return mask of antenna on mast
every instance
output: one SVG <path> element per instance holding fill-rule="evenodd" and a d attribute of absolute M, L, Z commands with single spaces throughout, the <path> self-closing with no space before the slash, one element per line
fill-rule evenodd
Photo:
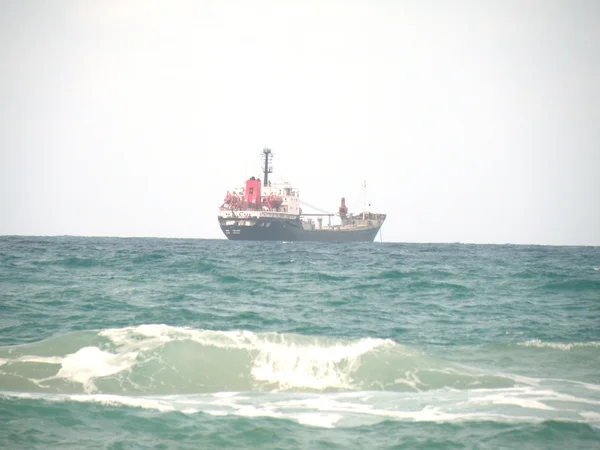
<path fill-rule="evenodd" d="M 265 147 L 263 150 L 262 154 L 263 166 L 263 186 L 267 187 L 268 185 L 268 174 L 273 172 L 271 171 L 273 171 L 272 167 L 270 167 L 270 162 L 271 164 L 273 154 L 271 150 L 270 149 Z"/>

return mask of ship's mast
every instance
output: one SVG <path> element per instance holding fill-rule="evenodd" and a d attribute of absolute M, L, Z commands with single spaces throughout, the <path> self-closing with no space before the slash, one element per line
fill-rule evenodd
<path fill-rule="evenodd" d="M 270 163 L 273 155 L 271 149 L 264 147 L 262 157 L 264 166 L 263 167 L 263 186 L 267 187 L 268 185 L 268 174 L 273 172 L 272 171 L 272 167 L 269 166 Z"/>
<path fill-rule="evenodd" d="M 363 190 L 362 194 L 363 198 L 363 220 L 365 219 L 366 207 L 366 179 L 363 183 Z"/>

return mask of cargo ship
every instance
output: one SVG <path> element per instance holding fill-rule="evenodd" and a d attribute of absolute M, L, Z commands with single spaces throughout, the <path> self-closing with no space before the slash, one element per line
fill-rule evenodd
<path fill-rule="evenodd" d="M 386 214 L 369 212 L 365 209 L 359 214 L 350 214 L 343 197 L 337 213 L 303 213 L 298 190 L 287 183 L 270 183 L 269 176 L 272 172 L 271 165 L 273 154 L 270 148 L 264 148 L 262 152 L 262 165 L 263 179 L 252 177 L 246 181 L 244 187 L 228 191 L 218 211 L 219 224 L 225 236 L 231 240 L 272 241 L 358 242 L 373 242 L 385 220 Z"/>

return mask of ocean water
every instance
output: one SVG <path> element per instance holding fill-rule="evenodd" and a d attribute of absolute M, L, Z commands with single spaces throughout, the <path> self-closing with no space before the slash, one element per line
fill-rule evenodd
<path fill-rule="evenodd" d="M 600 448 L 600 247 L 372 243 L 351 244 L 236 242 L 214 240 L 140 239 L 0 236 L 0 449 L 97 449 L 340 448 L 347 449 L 404 448 L 446 449 L 451 448 Z"/>

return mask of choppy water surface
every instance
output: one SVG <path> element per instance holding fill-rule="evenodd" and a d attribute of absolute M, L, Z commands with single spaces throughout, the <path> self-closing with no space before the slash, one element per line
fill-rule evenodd
<path fill-rule="evenodd" d="M 600 444 L 600 247 L 573 247 L 392 244 L 252 243 L 202 240 L 0 237 L 0 448 L 517 448 L 597 448 Z"/>

